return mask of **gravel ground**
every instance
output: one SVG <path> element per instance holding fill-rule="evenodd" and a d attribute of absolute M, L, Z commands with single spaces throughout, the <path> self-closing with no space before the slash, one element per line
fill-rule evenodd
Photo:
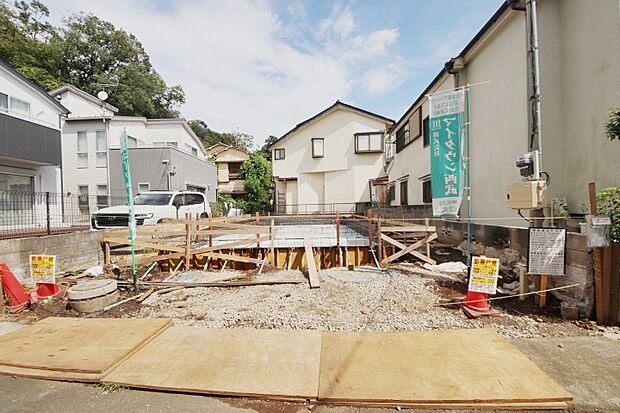
<path fill-rule="evenodd" d="M 146 317 L 171 317 L 174 324 L 218 328 L 309 329 L 327 331 L 375 331 L 379 332 L 433 330 L 492 327 L 507 338 L 523 338 L 553 336 L 568 336 L 601 334 L 595 330 L 590 331 L 575 323 L 557 317 L 513 314 L 500 308 L 498 317 L 487 317 L 474 320 L 467 319 L 457 306 L 439 306 L 459 296 L 460 292 L 447 289 L 450 294 L 446 295 L 446 285 L 460 281 L 458 276 L 420 269 L 413 265 L 402 264 L 383 271 L 361 266 L 354 271 L 334 268 L 320 272 L 321 284 L 320 289 L 310 289 L 308 284 L 257 286 L 229 288 L 193 288 L 177 291 L 160 296 L 154 295 L 145 300 L 137 316 Z M 256 280 L 287 279 L 300 279 L 304 276 L 298 271 L 278 271 L 273 273 L 254 276 Z"/>

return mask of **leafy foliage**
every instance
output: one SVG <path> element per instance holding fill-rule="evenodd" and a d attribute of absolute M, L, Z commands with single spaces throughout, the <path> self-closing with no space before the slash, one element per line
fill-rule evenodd
<path fill-rule="evenodd" d="M 241 164 L 241 170 L 245 183 L 245 189 L 247 193 L 247 200 L 242 200 L 238 201 L 238 205 L 245 213 L 266 212 L 271 210 L 272 190 L 273 183 L 271 177 L 271 162 L 264 157 L 259 151 L 251 154 L 250 158 Z"/>
<path fill-rule="evenodd" d="M 606 136 L 611 140 L 616 140 L 614 139 L 620 140 L 620 108 L 615 108 L 610 112 L 610 116 L 608 121 L 606 125 Z"/>
<path fill-rule="evenodd" d="M 620 187 L 609 187 L 596 194 L 597 204 L 597 210 L 600 214 L 607 215 L 611 218 L 612 223 L 610 237 L 611 242 L 620 243 Z"/>
<path fill-rule="evenodd" d="M 278 137 L 274 135 L 270 135 L 265 141 L 263 145 L 259 150 L 267 159 L 271 160 L 271 152 L 268 147 L 278 140 Z"/>
<path fill-rule="evenodd" d="M 55 28 L 47 21 L 50 10 L 39 0 L 17 1 L 11 6 L 5 0 L 0 0 L 0 58 L 8 62 L 21 73 L 47 90 L 69 83 L 87 92 L 95 95 L 102 88 L 96 84 L 107 84 L 118 85 L 108 88 L 110 96 L 108 102 L 119 108 L 119 115 L 142 116 L 153 118 L 179 117 L 178 107 L 186 101 L 183 89 L 178 85 L 169 87 L 151 65 L 149 57 L 136 37 L 93 15 L 83 14 L 68 16 L 62 28 Z"/>
<path fill-rule="evenodd" d="M 239 148 L 249 151 L 253 144 L 253 136 L 245 133 L 221 133 L 210 129 L 204 121 L 196 119 L 197 120 L 190 120 L 188 123 L 194 132 L 202 141 L 206 148 L 207 147 L 220 143 L 221 143 Z"/>

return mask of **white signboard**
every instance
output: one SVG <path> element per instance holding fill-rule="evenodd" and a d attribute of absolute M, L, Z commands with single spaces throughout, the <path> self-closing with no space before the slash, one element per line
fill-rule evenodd
<path fill-rule="evenodd" d="M 529 228 L 528 263 L 528 274 L 547 275 L 565 275 L 566 232 L 566 229 L 550 228 Z"/>
<path fill-rule="evenodd" d="M 496 294 L 499 266 L 499 259 L 482 257 L 473 257 L 472 266 L 469 280 L 468 291 L 490 294 Z"/>

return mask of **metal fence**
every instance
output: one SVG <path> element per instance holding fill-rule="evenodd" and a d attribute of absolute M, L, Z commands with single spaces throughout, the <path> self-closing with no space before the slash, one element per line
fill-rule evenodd
<path fill-rule="evenodd" d="M 320 215 L 325 214 L 334 214 L 337 212 L 343 214 L 356 214 L 363 215 L 371 205 L 369 202 L 360 202 L 356 203 L 345 203 L 301 204 L 282 204 L 274 206 L 274 213 L 278 215 L 312 215 L 316 214 Z"/>
<path fill-rule="evenodd" d="M 89 195 L 67 194 L 44 192 L 28 192 L 0 191 L 0 239 L 29 237 L 34 236 L 56 234 L 88 229 L 90 228 L 90 217 L 93 212 L 105 207 L 124 204 L 127 199 L 120 197 L 111 197 L 104 195 Z"/>

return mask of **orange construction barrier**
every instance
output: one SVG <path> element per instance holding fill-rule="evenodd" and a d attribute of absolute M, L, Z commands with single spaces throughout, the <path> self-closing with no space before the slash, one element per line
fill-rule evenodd
<path fill-rule="evenodd" d="M 482 316 L 488 315 L 492 315 L 493 313 L 489 304 L 488 299 L 488 294 L 484 293 L 468 291 L 463 306 L 463 310 L 469 318 L 476 318 Z"/>

